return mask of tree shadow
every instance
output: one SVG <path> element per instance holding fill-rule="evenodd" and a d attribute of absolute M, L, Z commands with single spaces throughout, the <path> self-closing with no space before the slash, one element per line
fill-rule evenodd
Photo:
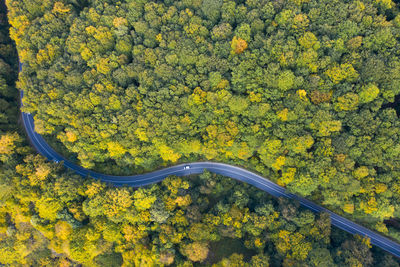
<path fill-rule="evenodd" d="M 400 94 L 395 96 L 395 101 L 391 103 L 387 103 L 382 105 L 381 108 L 381 109 L 392 108 L 396 111 L 397 116 L 399 117 L 400 111 Z"/>

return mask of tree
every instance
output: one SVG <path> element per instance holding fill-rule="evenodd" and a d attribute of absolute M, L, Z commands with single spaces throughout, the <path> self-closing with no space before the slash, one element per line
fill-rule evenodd
<path fill-rule="evenodd" d="M 197 261 L 201 262 L 202 261 L 206 259 L 208 254 L 209 250 L 207 243 L 198 242 L 194 242 L 192 243 L 186 244 L 182 246 L 182 253 L 188 257 L 191 260 L 196 262 Z"/>
<path fill-rule="evenodd" d="M 277 82 L 278 88 L 283 91 L 286 91 L 293 88 L 296 76 L 290 70 L 286 70 L 279 75 Z"/>
<path fill-rule="evenodd" d="M 19 135 L 16 133 L 7 133 L 0 136 L 0 154 L 11 155 L 14 151 L 16 147 L 16 143 L 21 140 L 20 139 Z"/>
<path fill-rule="evenodd" d="M 323 248 L 319 248 L 311 251 L 308 258 L 310 260 L 308 260 L 311 266 L 315 267 L 320 266 L 324 266 L 331 267 L 335 266 L 331 255 L 329 251 L 329 250 Z"/>
<path fill-rule="evenodd" d="M 223 1 L 219 0 L 206 0 L 202 2 L 201 10 L 206 17 L 207 18 L 214 22 L 218 21 L 218 20 L 220 16 L 220 11 Z"/>
<path fill-rule="evenodd" d="M 338 249 L 337 254 L 341 263 L 344 264 L 355 266 L 359 265 L 360 266 L 368 266 L 372 264 L 372 259 L 370 251 L 368 250 L 368 246 L 364 244 L 361 242 L 353 240 L 346 240 Z"/>
<path fill-rule="evenodd" d="M 379 89 L 376 85 L 372 84 L 368 84 L 370 85 L 363 87 L 363 88 L 359 95 L 360 101 L 362 103 L 367 103 L 373 101 L 379 94 Z"/>
<path fill-rule="evenodd" d="M 231 48 L 233 53 L 236 54 L 240 54 L 245 50 L 246 50 L 248 46 L 246 41 L 240 37 L 234 36 L 231 43 Z"/>

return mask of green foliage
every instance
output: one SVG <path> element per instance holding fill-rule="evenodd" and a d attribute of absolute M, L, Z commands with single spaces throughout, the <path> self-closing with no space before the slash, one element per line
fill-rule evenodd
<path fill-rule="evenodd" d="M 11 29 L 0 27 L 0 131 L 1 191 L 0 222 L 0 259 L 8 259 L 4 264 L 34 266 L 67 265 L 72 259 L 88 266 L 118 264 L 129 266 L 190 265 L 190 260 L 220 265 L 283 266 L 367 266 L 371 264 L 371 250 L 357 241 L 343 238 L 330 243 L 330 227 L 326 220 L 300 212 L 292 205 L 282 206 L 251 189 L 217 177 L 191 183 L 175 178 L 168 179 L 161 184 L 134 191 L 126 188 L 111 189 L 99 182 L 82 180 L 32 154 L 16 131 L 17 111 L 15 83 L 17 68 L 16 54 L 7 36 L 9 31 L 18 48 L 20 60 L 25 64 L 16 87 L 25 90 L 24 111 L 34 114 L 36 130 L 46 135 L 53 147 L 60 142 L 64 145 L 60 150 L 83 166 L 102 172 L 121 174 L 143 172 L 177 162 L 209 159 L 241 165 L 259 172 L 294 192 L 307 196 L 335 211 L 343 212 L 396 238 L 399 233 L 382 222 L 399 214 L 400 124 L 394 109 L 388 108 L 400 91 L 400 68 L 399 53 L 400 23 L 398 6 L 391 1 L 341 1 L 337 0 L 245 1 L 193 0 L 171 1 L 67 1 L 7 0 Z M 254 255 L 227 255 L 212 263 L 211 244 L 223 238 L 237 239 L 252 251 Z M 52 256 L 52 250 L 65 256 Z"/>
<path fill-rule="evenodd" d="M 202 3 L 201 9 L 206 18 L 207 18 L 212 21 L 216 22 L 219 19 L 220 15 L 220 11 L 222 4 L 223 1 L 221 0 L 203 0 Z"/>
<path fill-rule="evenodd" d="M 364 244 L 349 237 L 338 243 L 329 244 L 331 228 L 328 214 L 317 214 L 299 209 L 297 203 L 282 199 L 278 200 L 253 187 L 234 180 L 206 172 L 199 177 L 195 176 L 188 180 L 171 176 L 159 184 L 136 189 L 125 187 L 113 187 L 101 182 L 71 174 L 64 169 L 53 165 L 40 183 L 32 179 L 45 162 L 40 156 L 14 154 L 20 158 L 26 157 L 24 166 L 7 165 L 9 173 L 13 173 L 14 193 L 6 201 L 1 201 L 0 212 L 8 220 L 1 222 L 0 243 L 0 263 L 12 265 L 38 265 L 44 262 L 48 265 L 64 265 L 72 263 L 90 266 L 161 265 L 204 263 L 216 266 L 269 266 L 270 262 L 281 265 L 291 262 L 300 265 L 311 264 L 311 266 L 354 263 L 369 263 L 374 255 Z M 354 257 L 344 251 L 350 247 L 356 253 Z M 219 257 L 214 258 L 215 252 L 209 249 L 217 247 Z M 389 255 L 382 260 L 394 262 Z M 232 247 L 227 240 L 240 246 Z M 264 240 L 268 234 L 270 242 Z"/>
<path fill-rule="evenodd" d="M 376 85 L 372 84 L 370 84 L 362 88 L 362 90 L 359 95 L 360 101 L 362 103 L 367 103 L 372 101 L 378 97 L 379 93 L 379 89 Z"/>
<path fill-rule="evenodd" d="M 286 91 L 293 88 L 295 80 L 295 76 L 292 71 L 288 70 L 286 70 L 279 75 L 277 83 L 279 89 L 283 91 Z"/>

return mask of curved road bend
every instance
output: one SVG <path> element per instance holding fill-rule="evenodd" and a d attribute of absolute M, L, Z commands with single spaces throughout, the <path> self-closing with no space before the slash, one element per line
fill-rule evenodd
<path fill-rule="evenodd" d="M 22 112 L 23 123 L 26 130 L 27 134 L 36 150 L 48 159 L 58 162 L 63 162 L 64 166 L 85 177 L 89 176 L 95 178 L 118 185 L 126 185 L 138 187 L 159 182 L 170 175 L 183 176 L 203 173 L 204 169 L 214 173 L 230 177 L 235 179 L 252 185 L 276 197 L 284 197 L 296 200 L 302 205 L 308 208 L 314 212 L 319 212 L 323 211 L 329 213 L 331 218 L 331 224 L 349 233 L 369 237 L 372 244 L 400 258 L 400 244 L 332 212 L 302 197 L 286 192 L 285 188 L 280 186 L 261 176 L 242 168 L 222 163 L 208 162 L 198 162 L 183 164 L 144 174 L 128 176 L 117 176 L 98 173 L 84 168 L 73 163 L 65 158 L 48 145 L 41 135 L 35 132 L 34 127 L 34 121 L 32 115 L 27 113 Z M 23 93 L 21 90 L 20 94 L 22 106 Z"/>

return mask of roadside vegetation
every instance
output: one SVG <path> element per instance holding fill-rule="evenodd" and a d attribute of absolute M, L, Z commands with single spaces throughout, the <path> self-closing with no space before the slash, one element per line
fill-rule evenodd
<path fill-rule="evenodd" d="M 237 181 L 208 173 L 188 178 L 169 177 L 161 183 L 137 189 L 112 186 L 76 175 L 36 154 L 18 128 L 18 94 L 15 86 L 25 91 L 24 110 L 35 115 L 36 129 L 67 155 L 73 155 L 81 166 L 115 174 L 142 172 L 183 161 L 215 160 L 244 166 L 257 171 L 293 192 L 304 196 L 394 238 L 400 240 L 400 231 L 394 227 L 398 222 L 400 207 L 399 121 L 396 111 L 400 90 L 400 61 L 399 56 L 400 18 L 397 5 L 389 0 L 340 1 L 336 0 L 244 1 L 208 0 L 158 1 L 6 0 L 11 28 L 9 32 L 3 5 L 0 24 L 0 263 L 15 266 L 150 266 L 154 265 L 203 266 L 398 266 L 398 262 L 389 255 L 369 245 L 369 240 L 351 236 L 331 226 L 327 214 L 314 214 L 287 200 L 271 198 L 262 191 Z M 16 85 L 18 60 L 8 33 L 15 42 L 24 68 Z"/>
<path fill-rule="evenodd" d="M 185 178 L 169 177 L 161 183 L 137 189 L 111 186 L 92 179 L 85 179 L 66 170 L 58 164 L 49 162 L 31 148 L 17 122 L 18 108 L 18 95 L 15 85 L 17 74 L 17 61 L 16 52 L 8 36 L 4 8 L 0 15 L 0 97 L 1 104 L 0 145 L 0 263 L 9 266 L 208 266 L 340 266 L 399 266 L 394 258 L 376 248 L 371 248 L 368 240 L 358 237 L 353 237 L 342 231 L 331 227 L 329 216 L 325 214 L 315 214 L 302 208 L 296 203 L 283 199 L 276 199 L 255 188 L 231 179 L 209 173 Z"/>
<path fill-rule="evenodd" d="M 29 0 L 23 1 L 7 0 L 12 38 L 15 42 L 24 67 L 17 86 L 25 92 L 24 111 L 34 114 L 37 132 L 46 136 L 58 150 L 84 167 L 115 174 L 130 174 L 143 172 L 182 161 L 209 160 L 236 164 L 257 171 L 293 192 L 309 198 L 340 213 L 346 214 L 398 239 L 400 232 L 383 224 L 384 220 L 400 216 L 400 124 L 396 111 L 400 90 L 400 16 L 397 4 L 389 0 L 342 1 L 338 0 L 297 0 L 279 1 L 251 0 L 245 1 L 211 0 L 156 1 L 134 0 L 116 2 L 104 0 L 82 1 Z"/>

